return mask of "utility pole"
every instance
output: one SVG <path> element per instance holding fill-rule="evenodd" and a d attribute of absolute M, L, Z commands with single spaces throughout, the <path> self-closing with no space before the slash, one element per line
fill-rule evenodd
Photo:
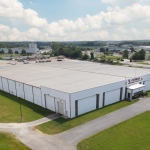
<path fill-rule="evenodd" d="M 20 122 L 22 122 L 22 107 L 21 102 L 21 98 L 19 98 L 20 102 L 20 116 L 21 114 Z"/>

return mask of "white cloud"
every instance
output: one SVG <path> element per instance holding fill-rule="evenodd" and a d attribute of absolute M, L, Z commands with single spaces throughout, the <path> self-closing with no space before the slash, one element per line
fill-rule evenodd
<path fill-rule="evenodd" d="M 39 17 L 37 12 L 33 10 L 29 9 L 24 9 L 22 4 L 17 0 L 1 0 L 0 3 L 0 18 L 5 18 L 7 20 L 14 21 L 18 22 L 21 21 L 27 24 L 28 25 L 35 27 L 42 27 L 47 24 L 47 22 L 45 18 L 41 18 Z"/>
<path fill-rule="evenodd" d="M 91 16 L 92 15 L 87 15 L 83 18 L 79 17 L 76 21 L 65 19 L 50 23 L 44 18 L 40 18 L 37 12 L 31 9 L 24 9 L 23 5 L 17 0 L 0 0 L 0 19 L 4 19 L 13 23 L 17 24 L 23 24 L 29 28 L 27 31 L 22 32 L 15 28 L 11 28 L 5 25 L 0 24 L 0 41 L 30 40 L 61 40 L 61 41 L 68 40 L 113 40 L 142 39 L 140 38 L 146 39 L 150 38 L 150 35 L 146 32 L 150 31 L 145 26 L 149 26 L 150 20 L 150 5 L 142 5 L 140 4 L 146 0 L 141 1 L 137 0 L 131 1 L 127 0 L 126 3 L 133 4 L 122 8 L 118 6 L 116 7 L 111 7 L 105 12 L 101 12 L 95 15 Z M 104 0 L 102 1 L 114 4 L 116 3 L 120 4 L 121 0 Z M 143 29 L 139 28 L 144 23 Z"/>
<path fill-rule="evenodd" d="M 116 6 L 120 5 L 119 6 L 121 5 L 122 6 L 136 4 L 145 4 L 149 1 L 147 0 L 102 0 L 103 3 L 108 3 L 114 6 L 118 5 Z"/>

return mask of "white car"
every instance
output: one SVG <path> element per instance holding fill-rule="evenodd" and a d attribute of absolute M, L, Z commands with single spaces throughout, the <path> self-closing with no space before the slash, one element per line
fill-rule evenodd
<path fill-rule="evenodd" d="M 22 62 L 25 64 L 29 64 L 29 61 L 25 60 Z"/>

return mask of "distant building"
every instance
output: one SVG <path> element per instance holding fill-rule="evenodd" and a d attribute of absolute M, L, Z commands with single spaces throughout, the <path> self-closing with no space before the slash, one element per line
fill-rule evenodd
<path fill-rule="evenodd" d="M 40 50 L 37 48 L 37 44 L 33 43 L 29 43 L 29 48 L 17 47 L 19 48 L 11 48 L 11 49 L 13 53 L 18 52 L 20 54 L 21 53 L 23 49 L 28 53 L 30 53 L 34 54 L 38 52 Z M 2 50 L 4 50 L 5 55 L 7 52 L 8 54 L 8 48 L 0 48 L 0 52 Z"/>

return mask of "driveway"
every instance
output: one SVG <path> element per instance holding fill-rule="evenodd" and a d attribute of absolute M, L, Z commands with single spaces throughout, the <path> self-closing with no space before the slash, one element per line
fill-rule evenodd
<path fill-rule="evenodd" d="M 60 117 L 57 115 L 53 115 L 49 117 L 49 119 L 44 118 L 37 121 L 23 124 L 0 124 L 0 130 L 13 133 L 19 140 L 34 150 L 75 150 L 76 148 L 76 144 L 83 139 L 93 135 L 94 134 L 101 131 L 106 129 L 119 123 L 133 117 L 146 111 L 150 110 L 150 100 L 149 98 L 145 98 L 143 99 L 142 99 L 138 102 L 124 108 L 120 109 L 108 114 L 93 120 L 82 125 L 69 130 L 59 134 L 53 135 L 48 135 L 44 134 L 37 130 L 33 129 L 34 126 L 43 123 L 43 121 L 46 122 L 55 118 Z"/>

